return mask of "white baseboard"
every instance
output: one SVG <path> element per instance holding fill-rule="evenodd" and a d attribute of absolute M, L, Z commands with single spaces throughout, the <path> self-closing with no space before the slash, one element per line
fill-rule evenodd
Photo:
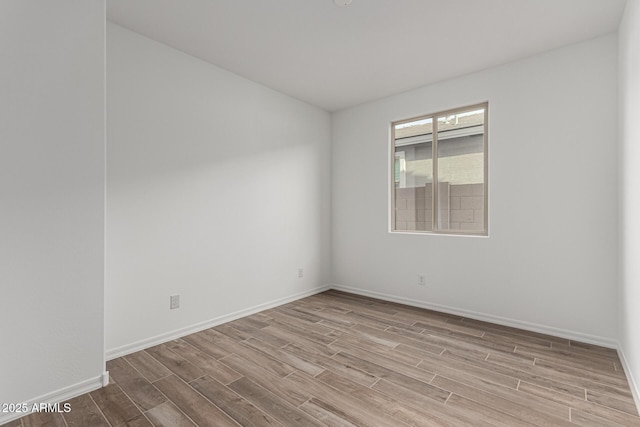
<path fill-rule="evenodd" d="M 102 375 L 89 379 L 67 387 L 57 390 L 24 402 L 20 402 L 20 404 L 25 404 L 27 408 L 31 408 L 42 403 L 49 404 L 61 403 L 81 395 L 98 389 L 103 387 L 103 379 L 106 373 L 103 373 Z M 17 413 L 0 413 L 0 425 L 4 424 L 27 415 L 32 412 L 23 412 Z"/>
<path fill-rule="evenodd" d="M 209 320 L 172 331 L 123 346 L 112 349 L 106 351 L 106 360 L 111 360 L 129 354 L 157 345 L 195 333 L 212 327 L 275 307 L 331 289 L 332 288 L 327 285 L 268 302 L 214 318 Z"/>
<path fill-rule="evenodd" d="M 104 387 L 106 387 L 109 383 L 110 378 L 109 373 L 110 372 L 106 371 L 102 374 L 101 379 L 103 388 Z"/>
<path fill-rule="evenodd" d="M 441 305 L 367 290 L 334 284 L 331 288 L 337 290 L 378 299 L 441 312 L 466 317 L 473 319 L 545 334 L 614 349 L 618 348 L 618 342 L 611 339 L 553 327 L 501 317 L 484 313 Z"/>
<path fill-rule="evenodd" d="M 619 358 L 622 364 L 622 367 L 625 373 L 627 379 L 629 383 L 630 387 L 637 409 L 640 410 L 640 388 L 638 383 L 636 382 L 625 355 L 622 345 L 619 342 L 618 347 L 618 352 Z"/>

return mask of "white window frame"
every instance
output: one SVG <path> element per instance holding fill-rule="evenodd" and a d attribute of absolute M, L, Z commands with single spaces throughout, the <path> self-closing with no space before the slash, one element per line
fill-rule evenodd
<path fill-rule="evenodd" d="M 389 224 L 389 232 L 405 234 L 430 234 L 476 236 L 489 236 L 489 230 L 489 149 L 488 145 L 489 107 L 488 102 L 484 102 L 453 109 L 446 110 L 391 122 L 390 157 L 390 178 L 391 182 L 389 204 L 390 219 Z M 475 109 L 484 109 L 483 143 L 484 175 L 484 224 L 482 230 L 460 230 L 438 229 L 437 225 L 439 209 L 438 205 L 438 159 L 437 155 L 438 145 L 438 117 L 466 112 Z M 432 148 L 432 171 L 433 175 L 432 184 L 432 231 L 412 230 L 397 230 L 395 216 L 396 197 L 395 178 L 395 161 L 397 157 L 395 139 L 395 125 L 426 119 L 432 118 L 432 135 L 422 135 L 411 138 L 416 140 L 410 143 L 433 141 Z"/>

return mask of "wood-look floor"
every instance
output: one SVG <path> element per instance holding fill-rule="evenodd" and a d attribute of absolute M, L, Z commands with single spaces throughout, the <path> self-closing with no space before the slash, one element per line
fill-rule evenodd
<path fill-rule="evenodd" d="M 33 414 L 7 425 L 12 426 L 273 426 L 509 426 L 640 426 L 640 419 L 615 350 L 334 291 L 328 291 L 108 362 L 112 382 L 109 386 L 71 400 L 72 412 L 65 414 Z"/>

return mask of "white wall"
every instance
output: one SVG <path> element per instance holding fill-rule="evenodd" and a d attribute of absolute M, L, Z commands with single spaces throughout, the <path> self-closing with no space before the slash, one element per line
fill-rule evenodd
<path fill-rule="evenodd" d="M 620 66 L 619 83 L 620 105 L 620 167 L 620 244 L 621 248 L 620 273 L 620 330 L 619 335 L 621 352 L 626 363 L 625 367 L 637 402 L 640 407 L 640 239 L 640 143 L 640 77 L 640 2 L 629 0 L 619 32 L 619 48 Z"/>
<path fill-rule="evenodd" d="M 332 264 L 334 283 L 363 292 L 451 310 L 594 342 L 616 344 L 617 265 L 617 42 L 614 34 L 515 62 L 334 113 L 332 117 Z M 489 100 L 490 189 L 488 238 L 428 235 L 388 234 L 389 122 Z M 427 286 L 417 287 L 417 274 L 426 274 Z"/>
<path fill-rule="evenodd" d="M 195 58 L 109 23 L 107 30 L 107 80 L 108 118 L 106 257 L 106 345 L 109 358 L 188 330 L 193 326 L 260 305 L 314 290 L 329 282 L 330 206 L 330 114 L 244 79 Z M 181 309 L 169 311 L 169 295 L 181 294 Z M 297 278 L 297 267 L 304 267 L 304 279 Z"/>
<path fill-rule="evenodd" d="M 62 397 L 66 388 L 81 383 L 72 393 L 87 387 L 97 387 L 104 369 L 103 314 L 104 192 L 104 0 L 60 0 L 53 2 L 30 0 L 3 0 L 0 4 L 0 201 L 0 402 L 11 403 Z M 0 413 L 0 423 L 14 415 Z"/>

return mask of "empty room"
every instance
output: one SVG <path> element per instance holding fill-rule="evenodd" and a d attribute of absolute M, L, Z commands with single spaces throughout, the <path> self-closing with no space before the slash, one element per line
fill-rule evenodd
<path fill-rule="evenodd" d="M 0 426 L 157 426 L 640 426 L 640 0 L 0 0 Z"/>

